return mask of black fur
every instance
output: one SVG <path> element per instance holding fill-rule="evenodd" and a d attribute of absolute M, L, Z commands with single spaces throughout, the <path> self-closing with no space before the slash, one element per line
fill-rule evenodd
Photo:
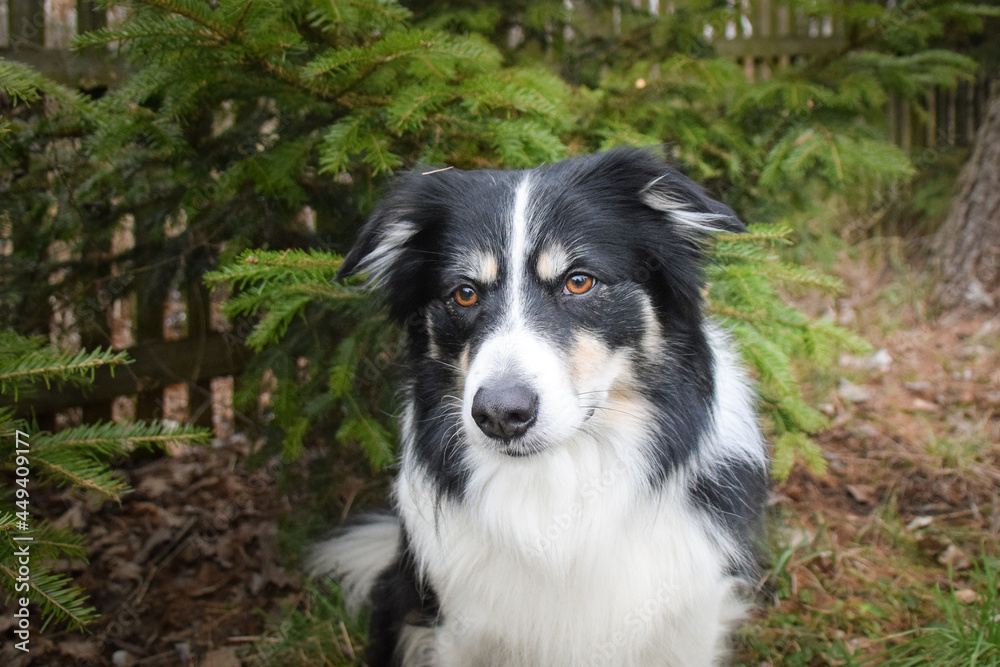
<path fill-rule="evenodd" d="M 707 197 L 701 187 L 644 150 L 627 149 L 574 158 L 535 170 L 534 216 L 545 221 L 545 233 L 565 243 L 576 240 L 585 250 L 585 261 L 604 283 L 623 292 L 633 283 L 652 295 L 669 345 L 666 364 L 642 369 L 648 394 L 655 404 L 663 405 L 655 482 L 660 482 L 690 457 L 707 423 L 712 390 L 712 370 L 702 322 L 703 252 L 699 235 L 665 221 L 665 213 L 644 203 L 643 196 L 659 191 L 684 204 L 688 211 L 714 215 L 714 228 L 735 233 L 746 229 L 730 208 Z M 505 237 L 503 213 L 523 172 L 446 170 L 423 174 L 418 170 L 399 177 L 360 233 L 358 242 L 346 257 L 339 277 L 355 275 L 392 225 L 404 221 L 416 228 L 383 275 L 374 277 L 393 317 L 406 325 L 409 337 L 408 376 L 414 379 L 420 457 L 445 494 L 461 496 L 466 474 L 460 462 L 441 446 L 453 425 L 439 399 L 455 383 L 451 372 L 427 358 L 427 317 L 446 319 L 441 301 L 453 278 L 443 273 L 446 256 L 462 254 L 465 241 Z M 642 331 L 628 327 L 632 315 L 614 309 L 629 309 L 629 301 L 607 299 L 607 307 L 583 314 L 582 326 L 605 330 L 610 347 L 633 344 Z M 439 341 L 447 355 L 468 336 L 459 321 L 440 328 L 454 334 Z"/>
<path fill-rule="evenodd" d="M 403 531 L 400 542 L 399 555 L 394 563 L 381 574 L 371 593 L 373 606 L 369 622 L 369 643 L 365 656 L 368 667 L 398 667 L 400 663 L 394 653 L 404 626 L 427 626 L 435 624 L 439 611 L 438 602 L 433 591 L 419 582 L 416 567 L 407 537 Z"/>

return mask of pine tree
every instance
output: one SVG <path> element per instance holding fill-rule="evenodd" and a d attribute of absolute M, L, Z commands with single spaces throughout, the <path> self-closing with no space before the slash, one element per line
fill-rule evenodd
<path fill-rule="evenodd" d="M 273 261 L 272 274 L 244 279 L 229 312 L 265 316 L 249 343 L 256 347 L 280 334 L 280 345 L 262 347 L 241 394 L 248 406 L 271 375 L 277 378 L 273 410 L 286 452 L 295 455 L 308 433 L 327 429 L 364 446 L 378 464 L 386 460 L 390 434 L 381 420 L 370 418 L 390 405 L 379 384 L 356 378 L 384 372 L 392 335 L 356 296 L 331 298 L 318 278 L 299 274 L 298 255 L 241 254 L 248 248 L 317 247 L 328 264 L 346 247 L 392 171 L 418 164 L 521 167 L 618 144 L 661 145 L 686 171 L 736 207 L 745 220 L 798 222 L 813 200 L 835 190 L 861 196 L 913 172 L 907 157 L 886 140 L 881 111 L 889 93 L 917 96 L 927 83 L 950 84 L 972 72 L 972 60 L 935 47 L 944 28 L 968 32 L 986 11 L 980 5 L 906 1 L 888 7 L 868 2 L 795 5 L 804 12 L 833 13 L 848 29 L 845 49 L 780 72 L 767 81 L 748 82 L 734 65 L 716 55 L 703 30 L 706 23 L 720 30 L 735 10 L 692 0 L 657 18 L 631 9 L 630 3 L 582 2 L 572 13 L 557 1 L 471 6 L 437 2 L 413 3 L 413 12 L 390 0 L 260 1 L 139 0 L 128 3 L 129 21 L 79 37 L 81 48 L 115 44 L 132 65 L 124 85 L 61 115 L 35 104 L 34 113 L 15 116 L 6 129 L 4 159 L 11 168 L 0 203 L 11 226 L 14 252 L 3 275 L 3 319 L 21 331 L 40 331 L 48 322 L 48 297 L 55 291 L 78 303 L 96 303 L 94 288 L 116 269 L 139 278 L 128 288 L 155 298 L 175 282 L 196 290 L 205 271 L 232 263 L 242 271 L 251 259 Z M 772 287 L 793 278 L 793 271 L 776 263 L 771 240 L 752 248 L 732 240 L 713 275 L 713 309 L 729 315 L 759 372 L 781 451 L 821 423 L 790 398 L 798 395 L 790 354 L 815 362 L 836 340 L 857 344 L 841 331 L 780 309 Z M 106 249 L 116 225 L 128 216 L 135 220 L 136 249 L 112 259 Z M 101 339 L 103 313 L 95 307 L 79 317 L 85 340 Z M 72 260 L 55 262 L 46 253 L 54 238 L 73 245 Z M 785 339 L 764 318 L 781 316 Z M 56 286 L 36 278 L 58 272 L 64 277 Z M 617 33 L 610 18 L 616 9 L 623 13 Z M 828 289 L 831 283 L 811 278 L 805 283 Z"/>
<path fill-rule="evenodd" d="M 791 8 L 819 14 L 830 12 L 844 24 L 848 39 L 844 49 L 759 81 L 747 81 L 738 66 L 716 55 L 703 34 L 706 23 L 720 31 L 726 20 L 737 18 L 731 10 L 697 2 L 680 3 L 676 11 L 658 18 L 617 3 L 589 3 L 569 13 L 561 2 L 483 6 L 425 2 L 413 3 L 420 25 L 461 35 L 483 33 L 513 62 L 523 62 L 539 51 L 548 52 L 562 77 L 572 84 L 578 120 L 564 138 L 576 150 L 601 150 L 617 145 L 667 145 L 669 154 L 697 179 L 707 182 L 750 220 L 774 218 L 795 222 L 808 213 L 813 199 L 850 191 L 856 207 L 874 194 L 874 185 L 904 181 L 914 173 L 908 157 L 887 138 L 883 109 L 890 93 L 915 98 L 930 84 L 949 85 L 971 76 L 976 63 L 951 51 L 930 48 L 943 23 L 964 21 L 968 30 L 977 29 L 977 17 L 990 12 L 982 6 L 904 3 L 890 8 L 875 3 L 795 4 Z M 831 278 L 781 262 L 776 246 L 787 244 L 794 231 L 787 225 L 759 228 L 750 237 L 721 241 L 715 246 L 716 262 L 710 269 L 710 308 L 730 325 L 760 381 L 761 396 L 774 441 L 775 476 L 784 478 L 798 459 L 819 472 L 825 461 L 809 435 L 825 427 L 826 419 L 803 400 L 796 367 L 832 364 L 837 348 L 864 350 L 866 343 L 830 322 L 813 319 L 787 305 L 778 292 L 789 285 L 833 293 L 840 284 Z M 391 344 L 360 343 L 366 330 L 354 328 L 337 358 L 348 359 L 359 350 L 392 348 Z M 240 279 L 238 263 L 228 279 L 239 284 L 252 284 L 258 297 L 268 294 L 267 282 L 248 275 Z M 388 442 L 384 430 L 361 429 L 369 454 Z M 339 362 L 331 376 L 337 387 L 349 387 L 350 366 Z M 351 392 L 326 390 L 316 404 L 328 409 Z M 613 11 L 624 11 L 618 33 L 611 29 Z M 297 442 L 307 420 L 301 416 L 293 429 Z M 279 263 L 270 267 L 272 277 L 292 268 Z M 523 40 L 512 47 L 510 36 L 515 27 Z M 288 393 L 298 400 L 301 384 Z M 337 257 L 326 255 L 332 271 Z M 285 317 L 291 304 L 279 304 Z M 381 323 L 372 329 L 385 335 Z"/>
<path fill-rule="evenodd" d="M 5 140 L 0 208 L 13 250 L 0 273 L 0 321 L 21 332 L 46 331 L 52 295 L 74 304 L 78 327 L 85 342 L 98 343 L 109 339 L 99 289 L 115 275 L 127 286 L 116 298 L 136 292 L 140 302 L 158 302 L 173 284 L 188 290 L 201 289 L 203 272 L 251 247 L 346 247 L 391 170 L 420 162 L 448 162 L 469 166 L 529 166 L 566 155 L 559 135 L 568 125 L 565 83 L 540 67 L 504 67 L 498 50 L 477 35 L 459 36 L 411 25 L 408 11 L 394 2 L 378 0 L 218 2 L 183 0 L 126 3 L 130 17 L 126 23 L 79 36 L 77 44 L 89 48 L 115 42 L 132 71 L 121 87 L 58 116 L 36 96 L 19 96 Z M 267 371 L 281 379 L 274 399 L 287 450 L 294 453 L 307 429 L 337 418 L 299 382 L 297 360 L 337 346 L 349 333 L 340 321 L 322 320 L 312 333 L 297 328 L 286 338 L 283 353 L 255 357 L 250 375 L 259 381 Z M 108 251 L 111 237 L 126 218 L 134 221 L 135 249 L 113 258 Z M 48 250 L 56 239 L 69 245 L 71 260 L 52 260 Z M 252 380 L 246 384 L 244 408 L 254 401 Z M 284 421 L 301 398 L 308 409 Z M 54 285 L 45 279 L 54 273 L 62 278 Z"/>
<path fill-rule="evenodd" d="M 169 427 L 156 423 L 100 423 L 67 428 L 55 433 L 45 432 L 14 416 L 19 397 L 30 393 L 34 384 L 89 384 L 96 368 L 118 366 L 128 362 L 124 352 L 102 351 L 61 352 L 37 338 L 25 338 L 9 332 L 0 332 L 0 396 L 12 398 L 15 403 L 0 408 L 0 469 L 11 478 L 10 492 L 0 503 L 0 587 L 9 598 L 26 598 L 41 608 L 43 628 L 53 621 L 78 629 L 97 619 L 97 611 L 89 604 L 85 591 L 74 585 L 69 577 L 54 572 L 47 563 L 59 557 L 86 560 L 86 550 L 82 536 L 68 529 L 56 529 L 42 516 L 33 514 L 32 499 L 40 485 L 68 486 L 118 503 L 129 488 L 111 468 L 112 460 L 141 448 L 159 447 L 169 442 L 197 443 L 207 441 L 208 433 L 202 429 Z M 30 554 L 30 576 L 20 576 L 18 555 L 26 544 Z"/>
<path fill-rule="evenodd" d="M 195 288 L 223 252 L 233 256 L 246 247 L 346 246 L 389 170 L 421 161 L 477 165 L 528 166 L 565 155 L 559 135 L 568 122 L 565 84 L 542 68 L 504 68 L 497 50 L 477 35 L 459 36 L 411 26 L 408 11 L 394 2 L 374 0 L 219 1 L 180 0 L 125 3 L 131 18 L 123 24 L 79 36 L 81 48 L 117 44 L 131 71 L 123 84 L 71 114 L 59 114 L 33 97 L 14 96 L 2 154 L 0 212 L 10 223 L 14 254 L 5 260 L 3 319 L 20 331 L 43 331 L 48 321 L 48 294 L 59 290 L 73 302 L 96 303 L 100 283 L 109 279 L 112 262 L 122 275 L 138 277 L 128 288 L 155 302 L 175 283 Z M 111 236 L 125 219 L 134 219 L 136 246 L 130 253 L 112 259 L 108 251 Z M 92 307 L 77 317 L 84 341 L 106 339 L 102 312 Z M 53 239 L 68 242 L 72 260 L 55 262 L 47 254 Z M 64 277 L 56 289 L 36 279 L 59 270 Z"/>

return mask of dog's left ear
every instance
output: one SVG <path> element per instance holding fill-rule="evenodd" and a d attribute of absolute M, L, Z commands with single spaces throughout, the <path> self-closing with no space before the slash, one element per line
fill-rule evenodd
<path fill-rule="evenodd" d="M 357 240 L 345 258 L 336 278 L 343 279 L 364 273 L 369 275 L 370 285 L 377 285 L 389 278 L 392 268 L 400 263 L 407 246 L 419 230 L 417 223 L 411 220 L 414 212 L 407 202 L 411 202 L 414 188 L 413 178 L 407 173 L 394 179 L 388 192 L 380 201 L 375 210 L 359 231 Z"/>
<path fill-rule="evenodd" d="M 731 208 L 707 196 L 701 186 L 677 171 L 670 169 L 650 182 L 640 191 L 642 201 L 652 209 L 665 213 L 676 225 L 675 230 L 682 235 L 695 237 L 716 232 L 744 233 L 748 230 Z"/>
<path fill-rule="evenodd" d="M 341 279 L 367 273 L 369 288 L 389 302 L 391 316 L 401 321 L 418 308 L 418 291 L 425 282 L 426 257 L 429 243 L 428 235 L 434 224 L 434 216 L 430 206 L 425 201 L 426 183 L 413 174 L 403 174 L 395 178 L 388 193 L 382 199 L 359 233 L 357 241 L 345 257 L 336 278 Z"/>

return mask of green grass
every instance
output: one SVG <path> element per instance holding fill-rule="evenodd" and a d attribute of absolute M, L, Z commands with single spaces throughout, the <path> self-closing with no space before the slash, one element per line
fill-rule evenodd
<path fill-rule="evenodd" d="M 358 658 L 367 634 L 365 618 L 358 619 L 346 611 L 340 589 L 334 584 L 326 585 L 314 582 L 306 582 L 304 597 L 296 607 L 283 610 L 281 623 L 265 640 L 254 644 L 254 653 L 246 657 L 243 664 L 259 667 L 344 667 L 361 664 Z"/>
<path fill-rule="evenodd" d="M 934 601 L 941 614 L 941 620 L 896 637 L 897 643 L 878 658 L 880 663 L 894 667 L 952 666 L 957 667 L 1000 667 L 1000 566 L 997 559 L 986 557 L 975 569 L 967 585 L 952 580 L 947 588 L 937 590 Z M 955 593 L 960 590 L 974 592 L 979 596 L 972 603 L 962 602 Z"/>
<path fill-rule="evenodd" d="M 938 437 L 933 431 L 929 431 L 926 449 L 929 454 L 939 457 L 944 468 L 967 474 L 976 472 L 986 463 L 989 453 L 993 446 L 988 430 L 990 423 L 990 418 L 985 418 L 972 425 L 970 432 L 950 436 Z"/>
<path fill-rule="evenodd" d="M 772 531 L 768 541 L 770 563 L 763 582 L 759 617 L 751 621 L 739 635 L 734 665 L 753 667 L 764 665 L 806 667 L 833 665 L 890 665 L 894 667 L 1000 667 L 1000 579 L 997 559 L 987 545 L 981 545 L 978 568 L 962 574 L 950 573 L 919 547 L 916 535 L 905 530 L 891 499 L 875 511 L 849 544 L 840 546 L 821 516 L 809 517 L 808 522 L 787 512 L 772 518 Z M 954 592 L 971 590 L 978 592 L 977 600 L 961 602 Z M 970 554 L 974 549 L 956 534 L 952 535 Z"/>

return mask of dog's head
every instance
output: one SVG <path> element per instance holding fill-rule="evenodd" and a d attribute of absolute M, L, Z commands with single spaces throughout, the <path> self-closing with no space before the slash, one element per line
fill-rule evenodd
<path fill-rule="evenodd" d="M 701 239 L 712 231 L 745 231 L 731 209 L 708 198 L 697 185 L 645 151 L 627 150 L 577 158 L 527 171 L 480 171 L 438 170 L 401 176 L 364 228 L 344 262 L 341 277 L 364 272 L 387 299 L 393 316 L 407 325 L 412 363 L 417 364 L 417 400 L 448 405 L 439 415 L 464 435 L 463 444 L 498 455 L 527 456 L 563 444 L 601 420 L 613 420 L 636 409 L 629 396 L 662 385 L 690 387 L 691 398 L 671 398 L 681 404 L 711 393 L 711 362 L 697 363 L 695 357 L 707 358 L 702 323 Z"/>

